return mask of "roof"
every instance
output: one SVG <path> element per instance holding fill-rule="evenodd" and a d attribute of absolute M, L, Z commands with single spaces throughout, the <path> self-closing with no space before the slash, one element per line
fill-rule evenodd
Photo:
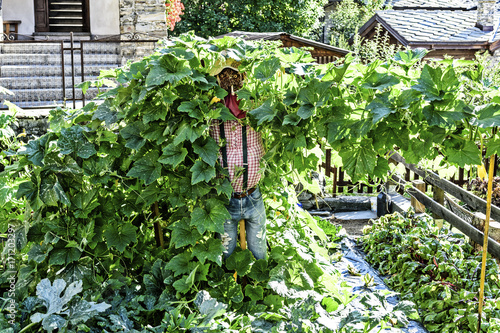
<path fill-rule="evenodd" d="M 387 0 L 386 5 L 390 5 L 394 9 L 398 10 L 405 9 L 434 9 L 457 10 L 470 10 L 477 7 L 477 0 Z"/>
<path fill-rule="evenodd" d="M 444 9 L 440 6 L 433 9 L 417 9 L 389 10 L 377 11 L 375 15 L 359 29 L 360 36 L 364 37 L 372 33 L 376 23 L 380 23 L 398 42 L 406 46 L 421 47 L 430 47 L 434 49 L 489 49 L 493 51 L 500 46 L 500 31 L 498 23 L 498 16 L 500 16 L 500 7 L 497 12 L 496 25 L 492 31 L 483 31 L 476 26 L 477 18 L 477 12 L 476 8 L 468 10 L 450 9 Z M 420 3 L 424 4 L 437 3 L 456 3 L 456 0 L 433 1 L 427 0 L 395 0 L 399 3 Z M 463 0 L 463 2 L 475 3 L 477 1 Z"/>
<path fill-rule="evenodd" d="M 476 11 L 426 10 L 388 10 L 384 11 L 379 11 L 376 15 L 380 18 L 379 22 L 390 27 L 398 33 L 403 39 L 405 44 L 416 42 L 465 42 L 472 43 L 493 41 L 500 38 L 500 34 L 496 34 L 496 30 L 492 31 L 483 31 L 475 26 L 476 25 L 477 15 Z"/>
<path fill-rule="evenodd" d="M 241 38 L 245 40 L 282 40 L 282 38 L 288 38 L 299 43 L 316 48 L 327 50 L 344 55 L 350 53 L 350 51 L 332 46 L 328 44 L 323 43 L 300 37 L 296 36 L 283 32 L 253 32 L 237 31 L 233 31 L 233 32 L 218 36 L 215 38 L 221 38 L 227 36 L 233 37 L 237 37 Z"/>

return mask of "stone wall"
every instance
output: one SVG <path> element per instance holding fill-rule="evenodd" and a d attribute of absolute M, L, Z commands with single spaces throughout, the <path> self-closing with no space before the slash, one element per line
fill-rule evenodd
<path fill-rule="evenodd" d="M 330 44 L 330 35 L 331 35 L 330 31 L 333 25 L 331 18 L 332 13 L 335 11 L 338 4 L 342 0 L 329 0 L 327 4 L 324 8 L 324 20 L 322 42 L 328 44 Z"/>
<path fill-rule="evenodd" d="M 133 37 L 137 39 L 159 39 L 167 37 L 167 29 L 165 15 L 165 9 L 164 0 L 120 0 L 120 33 L 125 36 L 121 38 L 126 38 Z M 130 60 L 136 60 L 150 54 L 153 50 L 154 44 L 150 43 L 132 44 L 128 44 L 124 43 L 122 49 L 123 62 Z"/>
<path fill-rule="evenodd" d="M 17 124 L 13 125 L 12 127 L 16 134 L 21 134 L 23 133 L 27 135 L 20 139 L 26 142 L 35 139 L 45 134 L 49 128 L 48 119 L 48 111 L 44 110 L 37 110 L 36 112 L 32 112 L 28 110 L 23 110 L 16 114 Z"/>
<path fill-rule="evenodd" d="M 497 49 L 493 54 L 491 57 L 491 60 L 492 64 L 499 64 L 500 62 L 500 49 Z"/>

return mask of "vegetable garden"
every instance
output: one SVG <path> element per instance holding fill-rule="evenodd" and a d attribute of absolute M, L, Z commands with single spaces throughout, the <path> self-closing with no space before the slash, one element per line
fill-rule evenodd
<path fill-rule="evenodd" d="M 92 102 L 78 110 L 55 109 L 50 112 L 50 131 L 40 138 L 21 145 L 9 129 L 13 117 L 2 117 L 1 193 L 0 230 L 6 237 L 3 247 L 6 268 L 0 282 L 7 289 L 1 299 L 3 332 L 180 332 L 375 332 L 387 327 L 403 327 L 418 316 L 410 300 L 416 302 L 428 330 L 437 332 L 473 330 L 474 320 L 469 316 L 477 312 L 478 277 L 474 268 L 480 263 L 457 236 L 443 236 L 429 227 L 419 235 L 416 227 L 431 222 L 399 217 L 383 220 L 363 240 L 370 259 L 384 273 L 399 273 L 388 280 L 404 297 L 392 311 L 381 311 L 384 298 L 361 298 L 367 310 L 363 313 L 351 311 L 351 291 L 331 263 L 339 256 L 338 229 L 300 209 L 290 184 L 316 170 L 321 158 L 318 147 L 338 150 L 345 171 L 356 181 L 387 177 L 389 152 L 396 149 L 410 164 L 443 155 L 443 162 L 459 165 L 481 165 L 483 146 L 491 156 L 500 150 L 500 136 L 493 130 L 500 122 L 500 93 L 481 64 L 471 61 L 449 60 L 422 64 L 425 50 L 399 52 L 391 61 L 363 64 L 349 56 L 338 63 L 317 65 L 306 51 L 293 48 L 278 48 L 276 43 L 251 43 L 228 37 L 212 41 L 186 34 L 163 44 L 155 54 L 119 69 L 102 72 L 99 81 L 82 83 L 81 89 L 117 82 L 115 86 L 99 95 L 103 103 Z M 264 176 L 260 186 L 265 198 L 268 217 L 269 259 L 255 260 L 249 251 L 237 251 L 223 262 L 223 243 L 213 235 L 222 232 L 228 213 L 225 206 L 233 190 L 217 160 L 219 147 L 207 132 L 212 119 L 229 120 L 235 118 L 220 101 L 227 93 L 210 73 L 228 58 L 241 62 L 239 70 L 247 75 L 243 88 L 237 91 L 241 109 L 249 113 L 243 121 L 262 133 L 266 151 Z M 483 332 L 493 332 L 499 320 L 496 297 L 498 270 L 490 259 Z M 395 256 L 405 241 L 414 252 Z M 430 281 L 429 287 L 421 287 L 423 281 Z"/>

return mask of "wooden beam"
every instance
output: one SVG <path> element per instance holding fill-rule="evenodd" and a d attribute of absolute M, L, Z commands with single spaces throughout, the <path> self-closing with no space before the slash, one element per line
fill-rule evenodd
<path fill-rule="evenodd" d="M 429 197 L 424 193 L 414 187 L 410 187 L 406 189 L 409 194 L 421 202 L 434 213 L 440 215 L 453 226 L 462 232 L 472 240 L 477 243 L 482 244 L 484 237 L 483 233 L 455 214 Z M 496 258 L 500 259 L 500 244 L 491 238 L 488 238 L 488 252 Z M 400 184 L 404 184 L 407 182 L 395 175 L 391 177 Z"/>
<path fill-rule="evenodd" d="M 470 207 L 474 210 L 484 213 L 486 212 L 486 200 L 483 199 L 467 191 L 451 182 L 441 178 L 434 172 L 427 170 L 423 170 L 417 167 L 413 164 L 408 164 L 402 156 L 395 152 L 393 152 L 390 158 L 399 163 L 403 164 L 408 169 L 422 177 L 424 181 L 443 190 L 461 201 L 465 202 Z M 500 210 L 497 206 L 491 205 L 491 216 L 495 221 L 500 221 Z"/>
<path fill-rule="evenodd" d="M 412 195 L 411 201 L 411 205 L 414 209 L 416 213 L 425 213 L 425 205 L 423 204 L 414 197 Z M 425 182 L 421 180 L 412 180 L 412 185 L 420 191 L 424 193 L 425 193 Z"/>

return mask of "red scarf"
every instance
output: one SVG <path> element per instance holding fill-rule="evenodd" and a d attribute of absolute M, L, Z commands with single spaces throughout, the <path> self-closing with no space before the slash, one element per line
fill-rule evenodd
<path fill-rule="evenodd" d="M 237 100 L 237 96 L 232 94 L 230 94 L 224 98 L 224 101 L 225 105 L 237 119 L 241 119 L 245 117 L 247 113 L 239 109 L 239 100 Z"/>

